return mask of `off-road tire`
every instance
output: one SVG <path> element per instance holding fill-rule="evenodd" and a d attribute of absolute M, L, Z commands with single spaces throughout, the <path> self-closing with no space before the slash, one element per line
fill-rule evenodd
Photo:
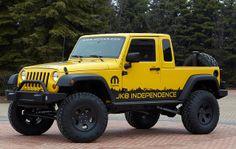
<path fill-rule="evenodd" d="M 190 132 L 194 134 L 207 134 L 213 131 L 217 125 L 219 118 L 219 106 L 217 101 L 214 95 L 211 93 L 207 91 L 201 90 L 197 90 L 199 91 L 195 91 L 191 94 L 190 98 L 185 101 L 183 105 L 182 114 L 182 121 L 185 128 Z"/>
<path fill-rule="evenodd" d="M 198 56 L 198 66 L 218 66 L 218 64 L 214 57 L 211 56 L 211 55 L 204 53 L 200 53 Z"/>
<path fill-rule="evenodd" d="M 64 100 L 59 108 L 57 115 L 57 121 L 58 127 L 63 136 L 74 142 L 84 143 L 91 142 L 95 140 L 103 134 L 105 130 L 107 125 L 108 117 L 106 106 L 104 104 L 101 99 L 90 93 L 82 92 L 80 93 L 76 93 L 69 96 Z M 84 113 L 86 109 L 87 107 L 87 112 L 95 116 L 93 116 L 86 121 L 86 118 L 87 118 L 91 116 L 88 115 L 85 119 L 86 112 Z M 92 119 L 91 121 L 90 123 L 90 119 Z"/>
<path fill-rule="evenodd" d="M 146 113 L 130 111 L 125 113 L 125 117 L 128 123 L 133 127 L 137 129 L 148 129 L 154 126 L 157 122 L 160 116 L 160 113 Z"/>
<path fill-rule="evenodd" d="M 211 56 L 211 55 L 201 52 L 202 53 L 198 53 L 197 56 L 197 66 L 218 66 L 218 64 L 214 57 Z M 192 66 L 194 65 L 193 62 L 195 58 L 194 54 L 190 55 L 186 60 L 185 59 L 184 66 Z"/>
<path fill-rule="evenodd" d="M 24 135 L 40 135 L 47 131 L 52 125 L 54 121 L 53 119 L 47 119 L 32 117 L 27 116 L 23 114 L 24 112 L 22 111 L 26 110 L 30 110 L 29 109 L 18 106 L 17 102 L 11 102 L 8 111 L 8 116 L 11 126 L 18 132 Z M 36 120 L 38 121 L 36 124 Z"/>

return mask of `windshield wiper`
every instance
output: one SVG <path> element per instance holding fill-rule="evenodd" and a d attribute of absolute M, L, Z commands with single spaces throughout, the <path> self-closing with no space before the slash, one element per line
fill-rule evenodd
<path fill-rule="evenodd" d="M 99 58 L 103 63 L 104 61 L 104 59 L 103 61 L 102 56 L 96 55 L 89 55 L 89 57 Z"/>
<path fill-rule="evenodd" d="M 79 62 L 81 62 L 83 57 L 84 56 L 75 55 L 71 55 L 72 58 L 79 58 Z"/>

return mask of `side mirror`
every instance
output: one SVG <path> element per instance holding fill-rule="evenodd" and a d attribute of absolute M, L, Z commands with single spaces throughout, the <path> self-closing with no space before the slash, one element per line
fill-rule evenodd
<path fill-rule="evenodd" d="M 140 53 L 139 52 L 135 52 L 133 53 L 128 53 L 127 58 L 126 56 L 126 61 L 130 63 L 135 62 L 139 62 L 140 60 Z"/>
<path fill-rule="evenodd" d="M 126 61 L 129 62 L 125 64 L 124 67 L 126 69 L 131 68 L 132 64 L 130 63 L 135 62 L 139 62 L 141 58 L 140 55 L 140 53 L 138 52 L 134 52 L 132 53 L 128 53 L 127 58 L 126 56 Z"/>

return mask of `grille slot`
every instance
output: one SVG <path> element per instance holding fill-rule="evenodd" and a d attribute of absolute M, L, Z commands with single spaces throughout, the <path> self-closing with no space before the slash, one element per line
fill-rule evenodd
<path fill-rule="evenodd" d="M 47 88 L 48 84 L 50 73 L 48 72 L 28 72 L 27 75 L 27 80 L 39 80 L 45 83 L 45 84 Z M 34 83 L 28 83 L 27 82 L 26 87 L 40 87 L 40 84 Z"/>

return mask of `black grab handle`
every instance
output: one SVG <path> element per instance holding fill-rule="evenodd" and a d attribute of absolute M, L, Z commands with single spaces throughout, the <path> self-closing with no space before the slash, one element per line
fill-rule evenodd
<path fill-rule="evenodd" d="M 160 71 L 160 68 L 158 67 L 156 68 L 150 68 L 150 71 Z"/>

